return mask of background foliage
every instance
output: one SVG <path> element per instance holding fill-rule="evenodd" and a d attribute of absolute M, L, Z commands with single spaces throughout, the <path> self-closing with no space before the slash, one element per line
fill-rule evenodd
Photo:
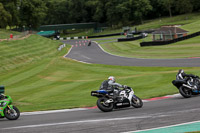
<path fill-rule="evenodd" d="M 137 24 L 143 23 L 144 20 L 166 16 L 170 16 L 188 13 L 192 12 L 196 12 L 200 10 L 200 4 L 198 0 L 108 0 L 110 1 L 104 0 L 45 0 L 0 0 L 0 28 L 5 28 L 8 26 L 12 27 L 15 26 L 23 28 L 23 27 L 36 28 L 41 25 L 50 24 L 64 24 L 73 23 L 92 22 L 107 23 L 111 27 L 118 27 L 126 25 Z"/>

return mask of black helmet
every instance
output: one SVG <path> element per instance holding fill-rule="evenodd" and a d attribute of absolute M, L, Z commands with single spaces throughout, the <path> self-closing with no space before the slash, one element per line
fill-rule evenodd
<path fill-rule="evenodd" d="M 184 70 L 183 69 L 179 69 L 179 73 L 184 73 Z"/>

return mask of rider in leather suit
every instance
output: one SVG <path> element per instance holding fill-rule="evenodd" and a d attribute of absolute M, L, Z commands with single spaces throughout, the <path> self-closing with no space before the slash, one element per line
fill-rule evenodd
<path fill-rule="evenodd" d="M 187 80 L 189 78 L 187 77 L 200 78 L 198 76 L 191 74 L 186 74 L 183 69 L 180 69 L 177 75 L 176 76 L 177 79 L 180 80 L 185 80 L 183 79 Z"/>
<path fill-rule="evenodd" d="M 100 89 L 104 89 L 110 93 L 112 93 L 113 91 L 114 97 L 115 98 L 119 95 L 120 89 L 118 88 L 125 88 L 123 89 L 127 88 L 127 85 L 122 85 L 118 83 L 115 82 L 115 77 L 111 76 L 109 76 L 107 81 L 106 79 L 104 82 L 103 81 L 100 87 Z"/>
<path fill-rule="evenodd" d="M 176 79 L 179 80 L 186 80 L 186 81 L 190 78 L 188 77 L 196 78 L 200 78 L 198 76 L 191 74 L 186 74 L 183 69 L 180 69 L 177 75 L 176 74 Z M 200 84 L 198 84 L 197 87 L 198 88 L 200 89 Z"/>

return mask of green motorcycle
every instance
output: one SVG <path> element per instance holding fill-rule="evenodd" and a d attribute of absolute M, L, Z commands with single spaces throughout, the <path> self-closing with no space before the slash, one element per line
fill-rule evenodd
<path fill-rule="evenodd" d="M 4 95 L 4 86 L 0 86 L 0 118 L 4 118 L 5 117 L 10 120 L 17 120 L 19 118 L 20 114 L 20 112 L 18 108 L 12 105 L 12 98 L 10 96 Z"/>

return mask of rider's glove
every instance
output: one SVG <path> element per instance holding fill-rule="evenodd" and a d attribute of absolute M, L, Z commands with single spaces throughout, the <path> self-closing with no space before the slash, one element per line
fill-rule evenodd
<path fill-rule="evenodd" d="M 127 85 L 122 85 L 122 86 L 125 90 L 127 87 Z"/>

